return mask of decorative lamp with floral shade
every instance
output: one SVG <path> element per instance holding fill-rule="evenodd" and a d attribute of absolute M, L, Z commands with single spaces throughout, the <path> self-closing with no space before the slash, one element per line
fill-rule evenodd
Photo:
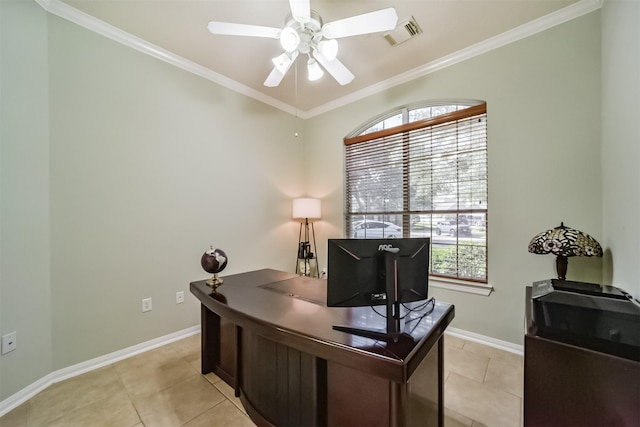
<path fill-rule="evenodd" d="M 603 257 L 603 251 L 600 245 L 594 238 L 587 234 L 566 226 L 565 227 L 562 221 L 560 226 L 538 234 L 530 242 L 528 246 L 528 251 L 535 254 L 551 254 L 556 255 L 556 267 L 559 280 L 566 280 L 568 257 L 577 256 L 592 256 Z"/>

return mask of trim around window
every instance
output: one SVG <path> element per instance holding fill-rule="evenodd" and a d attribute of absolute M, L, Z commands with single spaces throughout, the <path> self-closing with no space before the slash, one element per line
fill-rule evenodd
<path fill-rule="evenodd" d="M 494 290 L 493 286 L 487 283 L 474 282 L 430 275 L 429 278 L 429 286 L 436 288 L 449 290 L 485 296 L 489 296 Z"/>

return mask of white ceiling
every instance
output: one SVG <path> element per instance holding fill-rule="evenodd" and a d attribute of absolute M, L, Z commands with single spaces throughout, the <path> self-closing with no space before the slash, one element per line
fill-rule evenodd
<path fill-rule="evenodd" d="M 278 88 L 269 88 L 262 85 L 273 66 L 270 59 L 283 52 L 277 39 L 213 35 L 207 31 L 207 23 L 212 20 L 276 27 L 282 27 L 289 10 L 289 0 L 37 0 L 46 10 L 171 62 L 282 109 L 309 116 L 345 102 L 410 79 L 454 62 L 459 55 L 473 56 L 476 51 L 490 49 L 568 20 L 597 8 L 601 0 L 311 0 L 311 7 L 327 22 L 389 7 L 395 7 L 400 22 L 412 15 L 423 30 L 422 34 L 394 47 L 390 46 L 381 33 L 357 36 L 340 39 L 338 57 L 356 76 L 349 85 L 341 86 L 327 73 L 319 81 L 309 82 L 306 77 L 305 57 L 300 56 Z"/>

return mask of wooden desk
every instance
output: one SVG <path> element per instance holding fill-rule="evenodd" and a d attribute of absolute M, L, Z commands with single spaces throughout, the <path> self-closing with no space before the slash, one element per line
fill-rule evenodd
<path fill-rule="evenodd" d="M 190 283 L 190 291 L 202 302 L 202 374 L 214 372 L 235 389 L 252 420 L 259 425 L 320 425 L 361 426 L 444 425 L 443 384 L 443 333 L 454 316 L 454 306 L 441 302 L 426 307 L 423 302 L 406 305 L 416 309 L 406 316 L 403 336 L 395 343 L 373 340 L 332 330 L 332 325 L 375 328 L 385 328 L 385 320 L 369 307 L 355 308 L 332 308 L 326 306 L 326 281 L 268 269 L 223 277 L 224 283 L 215 294 L 204 280 Z"/>

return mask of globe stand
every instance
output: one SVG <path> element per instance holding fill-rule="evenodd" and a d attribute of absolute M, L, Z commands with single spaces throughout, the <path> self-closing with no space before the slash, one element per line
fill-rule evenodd
<path fill-rule="evenodd" d="M 218 287 L 224 283 L 223 279 L 219 277 L 217 273 L 215 273 L 211 278 L 206 281 L 207 285 L 214 288 L 214 290 Z"/>

